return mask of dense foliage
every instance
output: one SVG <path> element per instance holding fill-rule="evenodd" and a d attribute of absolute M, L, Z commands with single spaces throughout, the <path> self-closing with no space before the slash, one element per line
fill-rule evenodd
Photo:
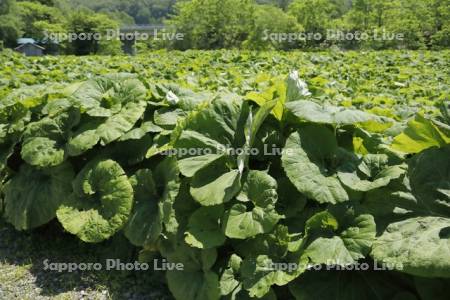
<path fill-rule="evenodd" d="M 166 0 L 135 0 L 131 1 L 115 0 L 90 1 L 84 0 L 69 1 L 65 0 L 39 1 L 2 0 L 0 8 L 0 39 L 7 47 L 15 47 L 17 38 L 22 36 L 35 38 L 49 46 L 43 38 L 44 32 L 64 34 L 71 33 L 92 33 L 105 34 L 105 29 L 117 30 L 121 26 L 127 26 L 133 24 L 158 25 L 165 24 L 169 32 L 175 31 L 184 35 L 183 40 L 169 39 L 162 41 L 151 38 L 139 44 L 142 48 L 203 49 L 242 48 L 243 49 L 322 49 L 335 46 L 344 49 L 447 49 L 450 44 L 450 9 L 449 2 L 445 0 L 359 0 L 355 1 L 343 0 L 195 0 L 186 1 Z M 60 52 L 79 55 L 92 54 L 120 54 L 120 43 L 111 39 L 86 43 L 68 42 L 60 42 Z"/>
<path fill-rule="evenodd" d="M 140 251 L 140 260 L 147 261 L 160 254 L 170 262 L 185 264 L 183 271 L 172 270 L 166 273 L 169 288 L 176 299 L 406 299 L 443 299 L 450 277 L 450 109 L 448 99 L 449 52 L 311 53 L 219 52 L 157 52 L 131 59 L 103 57 L 51 57 L 27 59 L 12 53 L 3 53 L 0 59 L 4 67 L 0 72 L 0 203 L 3 218 L 19 230 L 31 230 L 56 219 L 66 231 L 89 243 L 98 243 L 123 234 Z M 369 270 L 336 270 L 355 265 L 368 265 Z M 375 271 L 376 266 L 390 270 Z"/>

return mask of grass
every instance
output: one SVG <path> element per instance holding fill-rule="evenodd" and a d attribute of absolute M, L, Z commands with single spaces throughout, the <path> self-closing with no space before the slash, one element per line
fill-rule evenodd
<path fill-rule="evenodd" d="M 58 272 L 44 269 L 44 260 L 47 259 L 51 262 L 72 262 L 76 263 L 103 262 L 107 258 L 117 258 L 124 262 L 133 262 L 137 255 L 138 250 L 130 245 L 124 238 L 119 235 L 111 240 L 101 244 L 93 245 L 82 243 L 75 237 L 64 233 L 57 222 L 53 222 L 32 232 L 17 232 L 9 225 L 0 220 L 0 299 L 11 299 L 29 300 L 54 299 L 58 300 L 75 299 L 111 300 L 120 299 L 144 299 L 161 300 L 172 299 L 167 289 L 162 272 L 105 271 L 107 270 L 96 271 Z"/>

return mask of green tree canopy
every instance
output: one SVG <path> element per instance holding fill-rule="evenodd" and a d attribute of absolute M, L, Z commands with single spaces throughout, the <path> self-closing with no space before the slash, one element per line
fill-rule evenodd
<path fill-rule="evenodd" d="M 255 2 L 252 0 L 191 0 L 193 1 L 179 2 L 175 7 L 175 15 L 168 24 L 174 26 L 178 32 L 185 33 L 186 39 L 176 46 L 183 49 L 191 48 L 204 49 L 211 49 L 239 47 L 247 38 L 254 19 Z"/>

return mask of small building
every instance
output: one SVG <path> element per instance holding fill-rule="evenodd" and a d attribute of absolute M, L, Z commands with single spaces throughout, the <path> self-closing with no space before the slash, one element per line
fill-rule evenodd
<path fill-rule="evenodd" d="M 30 38 L 21 38 L 17 40 L 18 46 L 14 50 L 23 54 L 27 56 L 42 56 L 44 53 L 45 48 L 42 48 L 44 47 L 38 45 L 34 39 Z"/>

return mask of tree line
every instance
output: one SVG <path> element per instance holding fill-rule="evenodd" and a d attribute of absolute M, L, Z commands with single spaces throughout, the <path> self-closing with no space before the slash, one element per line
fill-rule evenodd
<path fill-rule="evenodd" d="M 0 39 L 6 47 L 14 47 L 18 37 L 31 37 L 44 43 L 48 33 L 60 33 L 69 32 L 104 33 L 107 29 L 118 30 L 121 26 L 136 24 L 163 24 L 170 30 L 183 33 L 183 39 L 171 40 L 157 40 L 151 39 L 139 42 L 138 47 L 143 49 L 162 48 L 181 49 L 214 49 L 231 48 L 264 50 L 317 49 L 336 47 L 343 49 L 444 49 L 449 47 L 450 31 L 450 1 L 446 0 L 256 0 L 101 0 L 94 1 L 86 0 L 30 0 L 26 1 L 14 0 L 0 0 Z M 61 42 L 57 46 L 62 53 L 82 55 L 87 54 L 121 54 L 121 42 L 116 40 L 96 40 L 85 41 L 77 40 L 69 42 Z"/>

